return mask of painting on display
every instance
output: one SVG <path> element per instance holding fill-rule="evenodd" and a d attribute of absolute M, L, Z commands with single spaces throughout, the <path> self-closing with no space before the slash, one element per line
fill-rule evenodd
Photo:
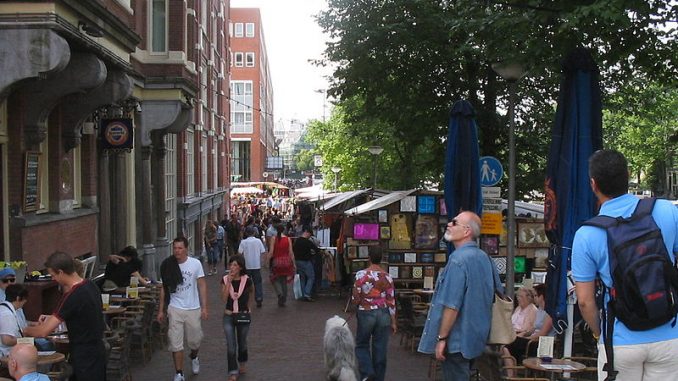
<path fill-rule="evenodd" d="M 417 261 L 416 253 L 404 253 L 404 262 L 407 263 L 416 263 Z"/>
<path fill-rule="evenodd" d="M 369 257 L 369 247 L 367 246 L 359 246 L 358 249 L 358 258 L 364 259 Z"/>
<path fill-rule="evenodd" d="M 399 267 L 397 266 L 389 266 L 388 271 L 390 276 L 395 279 L 399 278 Z"/>
<path fill-rule="evenodd" d="M 400 266 L 400 278 L 404 279 L 408 279 L 411 278 L 411 267 L 409 266 Z"/>
<path fill-rule="evenodd" d="M 549 241 L 546 235 L 543 223 L 532 222 L 522 223 L 518 223 L 518 231 L 517 236 L 519 248 L 544 248 L 549 247 Z"/>
<path fill-rule="evenodd" d="M 378 213 L 378 222 L 381 223 L 387 223 L 388 221 L 388 211 L 386 210 L 379 210 Z"/>
<path fill-rule="evenodd" d="M 353 229 L 353 238 L 359 240 L 379 240 L 379 225 L 371 223 L 355 223 Z"/>
<path fill-rule="evenodd" d="M 415 212 L 417 211 L 417 207 L 416 196 L 407 196 L 400 200 L 400 211 L 403 212 Z"/>
<path fill-rule="evenodd" d="M 391 252 L 388 257 L 389 261 L 389 263 L 401 263 L 404 261 L 403 258 L 403 253 L 397 253 Z"/>
<path fill-rule="evenodd" d="M 412 248 L 411 235 L 411 222 L 410 215 L 400 213 L 398 214 L 393 214 L 389 217 L 390 221 L 389 224 L 391 228 L 391 238 L 389 241 L 389 249 L 408 249 Z"/>
<path fill-rule="evenodd" d="M 499 237 L 497 236 L 486 236 L 481 238 L 481 249 L 487 253 L 489 255 L 498 255 Z"/>
<path fill-rule="evenodd" d="M 421 214 L 432 214 L 436 213 L 436 197 L 433 195 L 418 195 L 417 198 L 417 212 Z"/>
<path fill-rule="evenodd" d="M 438 245 L 438 217 L 433 215 L 418 215 L 415 226 L 415 248 L 420 249 L 436 249 Z"/>
<path fill-rule="evenodd" d="M 381 226 L 380 229 L 380 238 L 386 240 L 391 238 L 391 230 L 389 226 Z"/>

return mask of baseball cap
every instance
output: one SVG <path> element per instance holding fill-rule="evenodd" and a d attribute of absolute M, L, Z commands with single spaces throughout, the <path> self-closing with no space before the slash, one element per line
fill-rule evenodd
<path fill-rule="evenodd" d="M 0 270 L 0 279 L 3 278 L 10 276 L 16 276 L 16 273 L 14 269 L 8 267 Z"/>

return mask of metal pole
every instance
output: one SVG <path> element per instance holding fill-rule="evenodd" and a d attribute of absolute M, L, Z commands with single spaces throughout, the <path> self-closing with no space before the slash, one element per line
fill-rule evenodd
<path fill-rule="evenodd" d="M 508 231 L 507 238 L 507 257 L 506 280 L 506 287 L 505 294 L 513 298 L 514 294 L 514 281 L 515 273 L 514 269 L 515 255 L 515 245 L 516 241 L 515 234 L 515 200 L 516 196 L 515 181 L 516 172 L 515 143 L 515 107 L 516 99 L 517 81 L 511 81 L 509 87 L 509 120 L 510 124 L 509 129 L 509 171 L 508 194 L 508 203 L 507 226 Z"/>
<path fill-rule="evenodd" d="M 376 182 L 377 184 L 376 175 L 376 163 L 378 155 L 373 155 L 373 185 L 372 190 L 376 189 Z"/>
<path fill-rule="evenodd" d="M 338 173 L 336 172 L 334 172 L 334 189 L 336 192 L 337 188 L 337 181 Z"/>

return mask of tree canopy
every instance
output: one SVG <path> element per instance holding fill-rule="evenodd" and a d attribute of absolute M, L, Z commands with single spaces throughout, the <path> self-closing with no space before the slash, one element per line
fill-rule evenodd
<path fill-rule="evenodd" d="M 380 145 L 386 149 L 380 158 L 381 187 L 404 188 L 439 182 L 441 178 L 449 107 L 458 99 L 467 98 L 476 110 L 479 129 L 481 155 L 493 155 L 506 162 L 507 154 L 507 84 L 494 73 L 490 66 L 499 61 L 522 62 L 528 69 L 528 75 L 520 81 L 517 111 L 517 183 L 519 195 L 542 188 L 550 131 L 554 116 L 560 72 L 559 62 L 572 48 L 582 46 L 590 49 L 600 67 L 602 84 L 609 91 L 621 88 L 637 76 L 675 86 L 678 61 L 675 24 L 668 21 L 678 19 L 678 5 L 674 2 L 638 0 L 528 0 L 524 1 L 430 0 L 328 0 L 328 9 L 318 16 L 318 22 L 331 38 L 320 64 L 333 64 L 335 69 L 329 92 L 341 106 L 341 123 L 331 120 L 324 124 L 325 135 L 315 137 L 318 142 L 333 136 L 346 141 L 331 146 L 354 149 L 351 159 L 356 159 L 356 148 L 364 157 L 366 145 Z M 347 179 L 350 172 L 342 158 L 342 178 Z M 326 161 L 330 154 L 319 144 Z M 336 134 L 328 131 L 338 127 Z"/>

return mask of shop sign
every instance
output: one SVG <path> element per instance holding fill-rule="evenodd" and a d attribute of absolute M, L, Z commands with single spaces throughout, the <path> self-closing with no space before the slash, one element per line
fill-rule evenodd
<path fill-rule="evenodd" d="M 496 235 L 502 235 L 503 226 L 502 217 L 501 213 L 491 212 L 484 212 L 482 215 L 482 219 L 481 234 Z"/>

